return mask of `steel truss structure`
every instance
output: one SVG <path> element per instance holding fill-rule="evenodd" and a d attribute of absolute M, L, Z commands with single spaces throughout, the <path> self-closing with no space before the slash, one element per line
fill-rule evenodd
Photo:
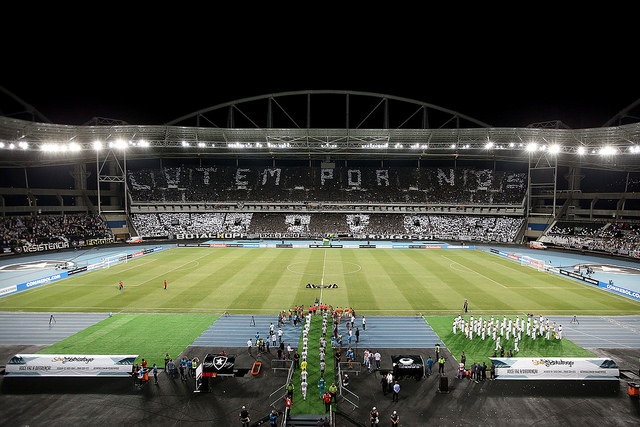
<path fill-rule="evenodd" d="M 167 156 L 176 157 L 200 156 L 222 158 L 315 159 L 475 159 L 529 162 L 531 158 L 553 151 L 559 165 L 634 171 L 640 171 L 640 123 L 585 129 L 569 129 L 558 127 L 535 127 L 513 128 L 493 127 L 462 114 L 418 101 L 371 93 L 339 91 L 305 91 L 267 95 L 230 102 L 193 113 L 164 125 L 131 125 L 114 122 L 97 125 L 75 126 L 36 122 L 0 117 L 0 147 L 2 151 L 0 166 L 11 167 L 89 161 L 95 158 L 96 143 L 102 148 L 126 148 L 130 159 Z M 344 127 L 311 127 L 311 96 L 330 95 L 343 97 Z M 349 122 L 356 116 L 351 107 L 356 96 L 374 99 L 368 110 L 360 113 L 361 121 L 353 128 Z M 284 105 L 283 98 L 304 97 L 304 119 L 298 120 Z M 397 118 L 398 126 L 391 129 L 391 101 L 404 104 L 403 116 Z M 206 115 L 226 112 L 225 126 L 221 127 Z M 242 107 L 261 102 L 265 103 L 264 111 L 256 112 Z M 443 119 L 437 127 L 429 126 L 431 112 Z M 377 128 L 370 124 L 371 116 L 378 116 L 381 122 Z M 287 122 L 290 127 L 276 127 L 278 120 Z M 195 119 L 195 125 L 179 125 Z M 257 117 L 266 118 L 266 123 L 261 125 Z M 460 122 L 470 123 L 470 127 L 462 127 Z M 245 120 L 240 127 L 238 117 Z"/>

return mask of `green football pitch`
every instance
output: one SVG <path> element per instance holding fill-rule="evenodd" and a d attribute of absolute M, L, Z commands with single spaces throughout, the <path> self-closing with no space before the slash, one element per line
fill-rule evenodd
<path fill-rule="evenodd" d="M 464 299 L 468 299 L 471 312 L 481 314 L 521 314 L 525 313 L 601 315 L 640 314 L 640 303 L 561 276 L 537 270 L 480 250 L 342 249 L 172 248 L 104 269 L 82 274 L 12 295 L 0 298 L 0 311 L 40 311 L 211 314 L 231 313 L 274 314 L 298 304 L 310 305 L 316 297 L 335 307 L 353 306 L 359 313 L 373 315 L 454 315 L 460 313 Z M 307 285 L 335 285 L 331 288 L 313 288 Z M 119 290 L 119 281 L 124 283 L 124 289 Z M 168 284 L 166 291 L 163 285 L 164 279 Z"/>
<path fill-rule="evenodd" d="M 150 367 L 155 363 L 159 367 L 164 367 L 164 355 L 168 354 L 174 359 L 182 352 L 220 316 L 214 315 L 174 315 L 152 314 L 126 314 L 122 313 L 108 318 L 50 346 L 39 352 L 45 354 L 106 354 L 117 355 L 138 354 L 137 363 L 141 363 L 143 358 L 148 362 Z"/>

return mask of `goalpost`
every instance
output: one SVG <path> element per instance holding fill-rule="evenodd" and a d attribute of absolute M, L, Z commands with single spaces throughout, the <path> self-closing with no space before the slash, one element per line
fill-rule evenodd
<path fill-rule="evenodd" d="M 115 265 L 122 262 L 127 263 L 128 258 L 127 253 L 122 253 L 110 256 L 103 259 L 103 264 L 105 268 L 110 268 L 111 265 Z"/>
<path fill-rule="evenodd" d="M 535 268 L 539 271 L 544 272 L 544 271 L 548 271 L 549 266 L 544 263 L 546 262 L 527 256 L 521 256 L 519 260 L 521 266 L 525 266 L 533 268 Z"/>

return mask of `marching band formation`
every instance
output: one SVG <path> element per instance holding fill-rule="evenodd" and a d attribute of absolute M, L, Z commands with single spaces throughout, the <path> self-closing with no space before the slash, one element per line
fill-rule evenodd
<path fill-rule="evenodd" d="M 490 339 L 495 342 L 495 351 L 500 351 L 503 347 L 504 340 L 508 341 L 513 338 L 514 351 L 520 351 L 519 344 L 525 335 L 534 341 L 538 338 L 543 338 L 547 340 L 554 339 L 562 340 L 563 330 L 562 325 L 556 325 L 556 322 L 551 322 L 542 315 L 536 316 L 532 314 L 524 316 L 518 316 L 514 319 L 510 317 L 504 316 L 501 318 L 493 316 L 489 317 L 475 316 L 472 315 L 466 318 L 459 314 L 453 321 L 453 334 L 463 333 L 467 339 L 472 340 L 475 338 L 483 340 Z"/>

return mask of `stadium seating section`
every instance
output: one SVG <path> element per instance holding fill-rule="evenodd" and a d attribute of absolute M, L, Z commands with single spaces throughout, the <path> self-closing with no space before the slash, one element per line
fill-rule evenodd
<path fill-rule="evenodd" d="M 408 167 L 388 168 L 361 167 L 328 169 L 303 167 L 254 168 L 221 166 L 217 167 L 181 167 L 128 171 L 128 181 L 132 199 L 136 201 L 192 202 L 211 201 L 314 202 L 421 203 L 436 203 L 521 205 L 524 199 L 527 177 L 525 173 L 508 172 L 480 169 L 412 168 Z"/>
<path fill-rule="evenodd" d="M 13 246 L 17 244 L 35 244 L 62 241 L 84 241 L 92 239 L 113 239 L 113 234 L 106 224 L 98 215 L 88 214 L 76 214 L 70 215 L 22 216 L 14 216 L 0 217 L 0 232 L 2 233 L 3 247 Z"/>
<path fill-rule="evenodd" d="M 541 240 L 548 243 L 569 248 L 583 249 L 608 252 L 623 255 L 628 255 L 640 248 L 640 225 L 617 222 L 591 221 L 557 221 Z"/>
<path fill-rule="evenodd" d="M 298 234 L 302 237 L 321 238 L 328 234 L 353 237 L 372 235 L 411 235 L 434 239 L 471 240 L 484 241 L 513 242 L 524 221 L 522 217 L 477 216 L 463 215 L 413 215 L 382 213 L 370 215 L 366 214 L 317 213 L 313 214 L 257 213 L 152 213 L 150 214 L 132 214 L 132 221 L 139 234 L 144 237 L 171 237 L 181 234 L 228 234 L 239 233 L 249 236 L 258 236 L 271 233 Z"/>
<path fill-rule="evenodd" d="M 287 234 L 316 239 L 330 234 L 353 237 L 396 235 L 407 235 L 446 240 L 466 240 L 486 242 L 513 242 L 524 225 L 523 209 L 527 183 L 526 173 L 467 168 L 355 167 L 320 168 L 316 167 L 238 167 L 232 166 L 184 167 L 128 170 L 128 182 L 132 205 L 131 222 L 139 236 L 150 238 L 172 238 L 178 235 L 239 234 L 256 237 L 269 234 Z M 91 214 L 7 216 L 0 219 L 4 249 L 14 245 L 95 239 L 114 239 L 113 233 L 100 216 Z M 554 245 L 627 254 L 638 250 L 640 227 L 618 222 L 597 220 L 593 221 L 557 221 L 540 239 Z M 191 209 L 189 204 L 207 203 L 206 209 Z M 158 209 L 156 205 L 184 204 L 171 209 Z M 419 208 L 414 206 L 448 206 L 439 210 Z M 410 208 L 396 209 L 394 204 L 404 204 Z"/>

